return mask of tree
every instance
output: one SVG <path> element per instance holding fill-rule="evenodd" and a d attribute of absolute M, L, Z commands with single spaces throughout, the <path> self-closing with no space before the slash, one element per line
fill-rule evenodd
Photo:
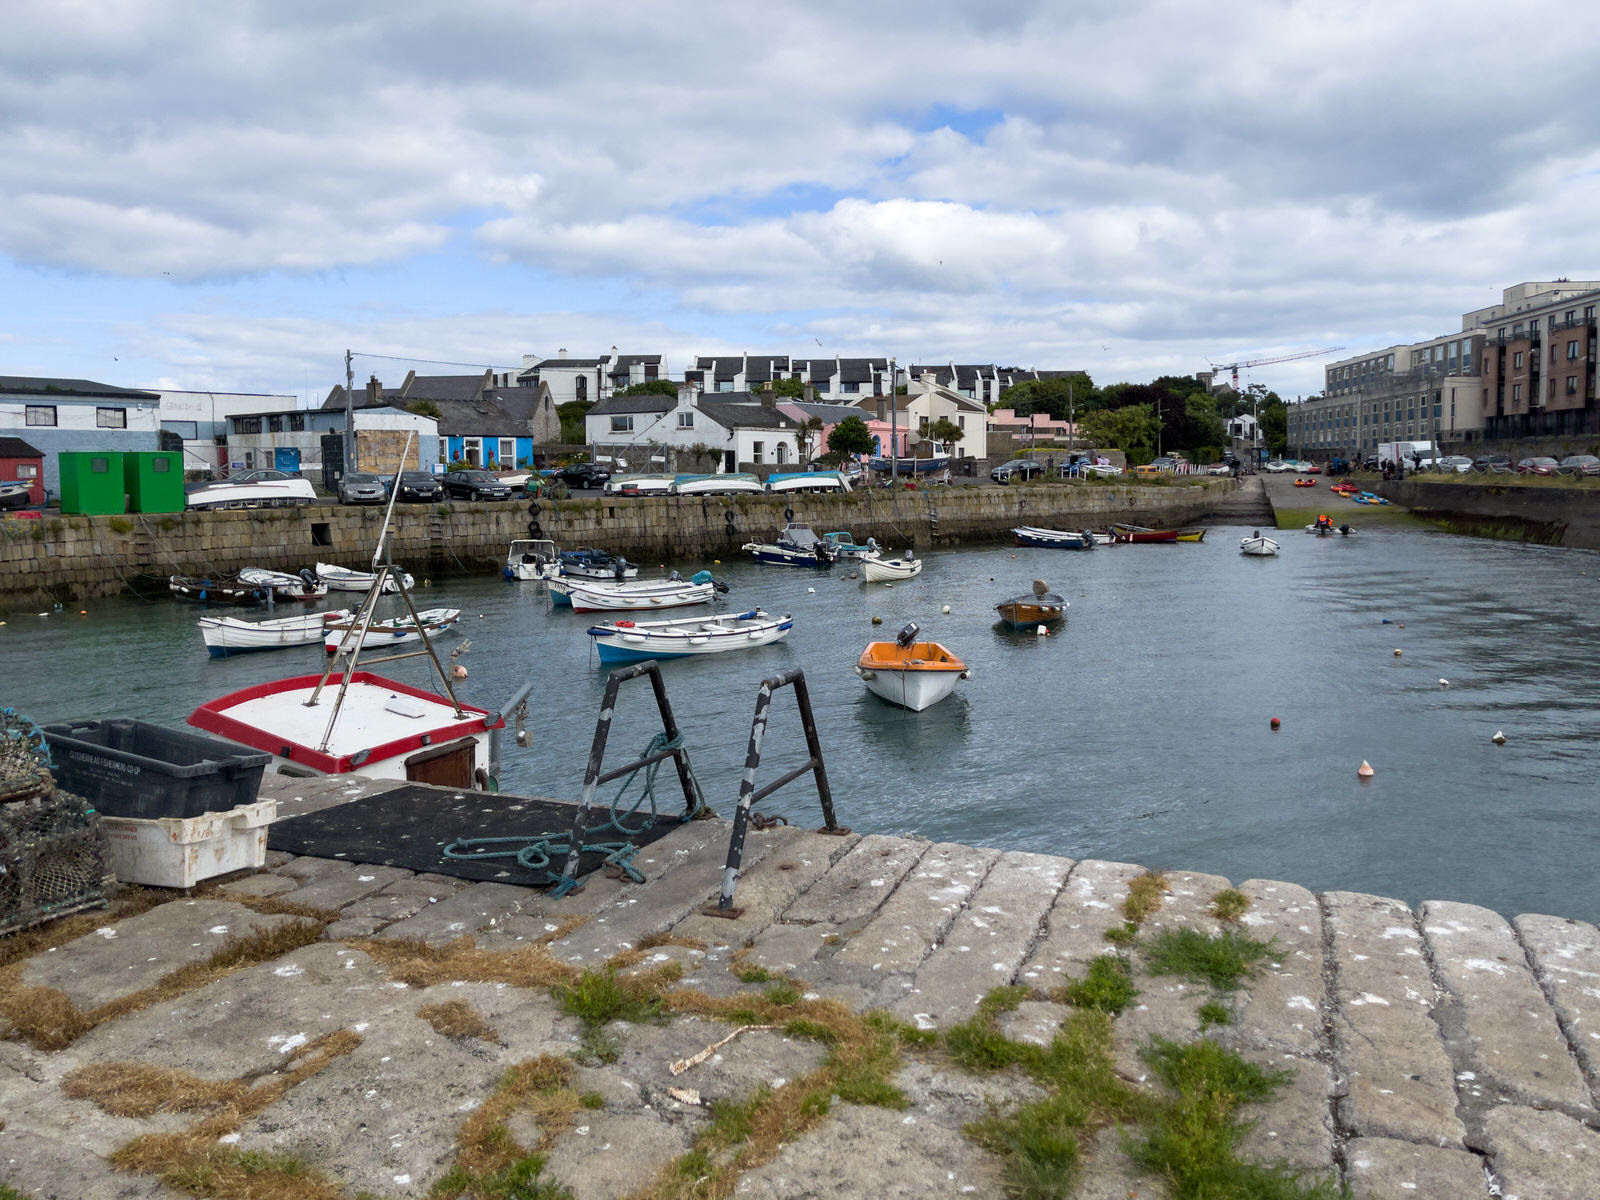
<path fill-rule="evenodd" d="M 804 399 L 805 391 L 805 384 L 803 380 L 793 377 L 774 379 L 772 389 L 775 396 L 779 398 L 799 400 Z"/>
<path fill-rule="evenodd" d="M 557 413 L 561 422 L 561 443 L 571 445 L 584 445 L 587 441 L 584 416 L 592 406 L 592 402 L 582 401 L 571 401 L 557 406 Z"/>
<path fill-rule="evenodd" d="M 621 396 L 660 395 L 675 399 L 678 395 L 678 384 L 671 380 L 655 379 L 630 385 L 615 394 Z"/>
<path fill-rule="evenodd" d="M 799 423 L 796 428 L 796 439 L 800 462 L 804 463 L 811 460 L 814 441 L 819 437 L 824 424 L 823 419 L 813 416 Z"/>
<path fill-rule="evenodd" d="M 944 446 L 946 454 L 952 451 L 954 443 L 964 438 L 964 431 L 956 424 L 945 417 L 941 417 L 927 429 L 927 436 L 936 443 Z"/>
<path fill-rule="evenodd" d="M 829 454 L 841 461 L 847 458 L 870 453 L 873 448 L 873 438 L 865 423 L 860 417 L 851 415 L 844 418 L 835 425 L 829 433 L 827 443 Z"/>
<path fill-rule="evenodd" d="M 1098 447 L 1114 447 L 1122 449 L 1128 456 L 1131 464 L 1135 459 L 1149 460 L 1157 439 L 1160 425 L 1149 405 L 1135 404 L 1112 410 L 1103 410 L 1090 413 L 1081 422 L 1085 436 Z"/>
<path fill-rule="evenodd" d="M 1262 441 L 1271 456 L 1280 457 L 1288 451 L 1287 430 L 1287 407 L 1275 392 L 1266 391 L 1263 386 L 1263 395 L 1258 404 L 1257 409 Z M 1263 385 L 1251 385 L 1253 389 Z"/>
<path fill-rule="evenodd" d="M 1066 376 L 1041 380 L 1028 380 L 1004 390 L 999 397 L 999 404 L 1011 407 L 1020 417 L 1043 412 L 1057 420 L 1069 420 L 1069 410 L 1076 416 L 1108 406 L 1086 372 L 1074 372 Z"/>

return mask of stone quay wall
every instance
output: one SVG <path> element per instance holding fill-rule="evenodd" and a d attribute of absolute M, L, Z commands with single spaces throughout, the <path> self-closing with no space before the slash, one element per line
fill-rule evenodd
<path fill-rule="evenodd" d="M 1456 483 L 1409 479 L 1377 486 L 1378 493 L 1418 515 L 1453 532 L 1587 549 L 1600 549 L 1600 491 L 1568 485 L 1531 485 L 1515 483 Z"/>
<path fill-rule="evenodd" d="M 807 521 L 820 531 L 849 529 L 859 541 L 872 536 L 887 548 L 940 546 L 1005 538 L 1013 526 L 1103 527 L 1115 521 L 1165 525 L 1190 523 L 1206 513 L 1237 485 L 1220 478 L 1181 486 L 1055 484 L 889 491 L 864 490 L 842 495 L 748 495 L 720 497 L 607 497 L 396 507 L 392 558 L 414 574 L 439 575 L 487 570 L 502 564 L 511 540 L 543 536 L 566 548 L 594 544 L 644 563 L 689 557 L 734 557 L 745 542 L 772 539 L 788 519 Z M 41 519 L 0 519 L 0 607 L 74 601 L 118 593 L 151 576 L 229 572 L 249 565 L 296 572 L 319 561 L 361 569 L 369 565 L 383 521 L 382 507 L 315 505 L 293 508 L 90 517 L 46 515 Z"/>

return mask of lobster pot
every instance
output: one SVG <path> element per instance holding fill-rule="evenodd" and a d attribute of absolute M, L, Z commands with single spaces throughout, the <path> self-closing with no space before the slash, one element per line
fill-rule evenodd
<path fill-rule="evenodd" d="M 112 881 L 107 873 L 105 836 L 97 813 L 85 799 L 52 786 L 22 798 L 0 801 L 0 936 L 48 919 L 105 904 Z"/>

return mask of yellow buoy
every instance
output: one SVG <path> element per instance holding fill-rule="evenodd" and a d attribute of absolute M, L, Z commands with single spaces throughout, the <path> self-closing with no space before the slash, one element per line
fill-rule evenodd
<path fill-rule="evenodd" d="M 1365 779 L 1373 776 L 1375 772 L 1369 762 L 1363 760 L 1357 771 L 1358 777 Z"/>
<path fill-rule="evenodd" d="M 1393 656 L 1398 658 L 1402 656 L 1402 650 L 1397 648 L 1393 652 Z"/>
<path fill-rule="evenodd" d="M 870 622 L 874 625 L 880 625 L 884 622 L 881 616 L 873 616 Z"/>

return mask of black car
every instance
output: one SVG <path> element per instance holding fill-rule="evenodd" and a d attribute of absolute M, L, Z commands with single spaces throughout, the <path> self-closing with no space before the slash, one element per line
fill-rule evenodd
<path fill-rule="evenodd" d="M 1024 481 L 1044 476 L 1045 466 L 1037 460 L 1025 459 L 1018 459 L 1001 464 L 991 471 L 991 478 L 995 483 L 1006 484 L 1018 480 Z"/>
<path fill-rule="evenodd" d="M 444 490 L 437 478 L 428 471 L 414 470 L 402 472 L 397 491 L 397 500 L 401 502 L 435 502 L 443 499 Z"/>
<path fill-rule="evenodd" d="M 576 463 L 563 468 L 557 474 L 570 488 L 601 488 L 611 479 L 611 473 L 604 468 L 592 463 Z"/>
<path fill-rule="evenodd" d="M 446 473 L 442 486 L 445 495 L 455 498 L 479 501 L 504 501 L 510 498 L 512 489 L 491 472 L 479 468 Z"/>

